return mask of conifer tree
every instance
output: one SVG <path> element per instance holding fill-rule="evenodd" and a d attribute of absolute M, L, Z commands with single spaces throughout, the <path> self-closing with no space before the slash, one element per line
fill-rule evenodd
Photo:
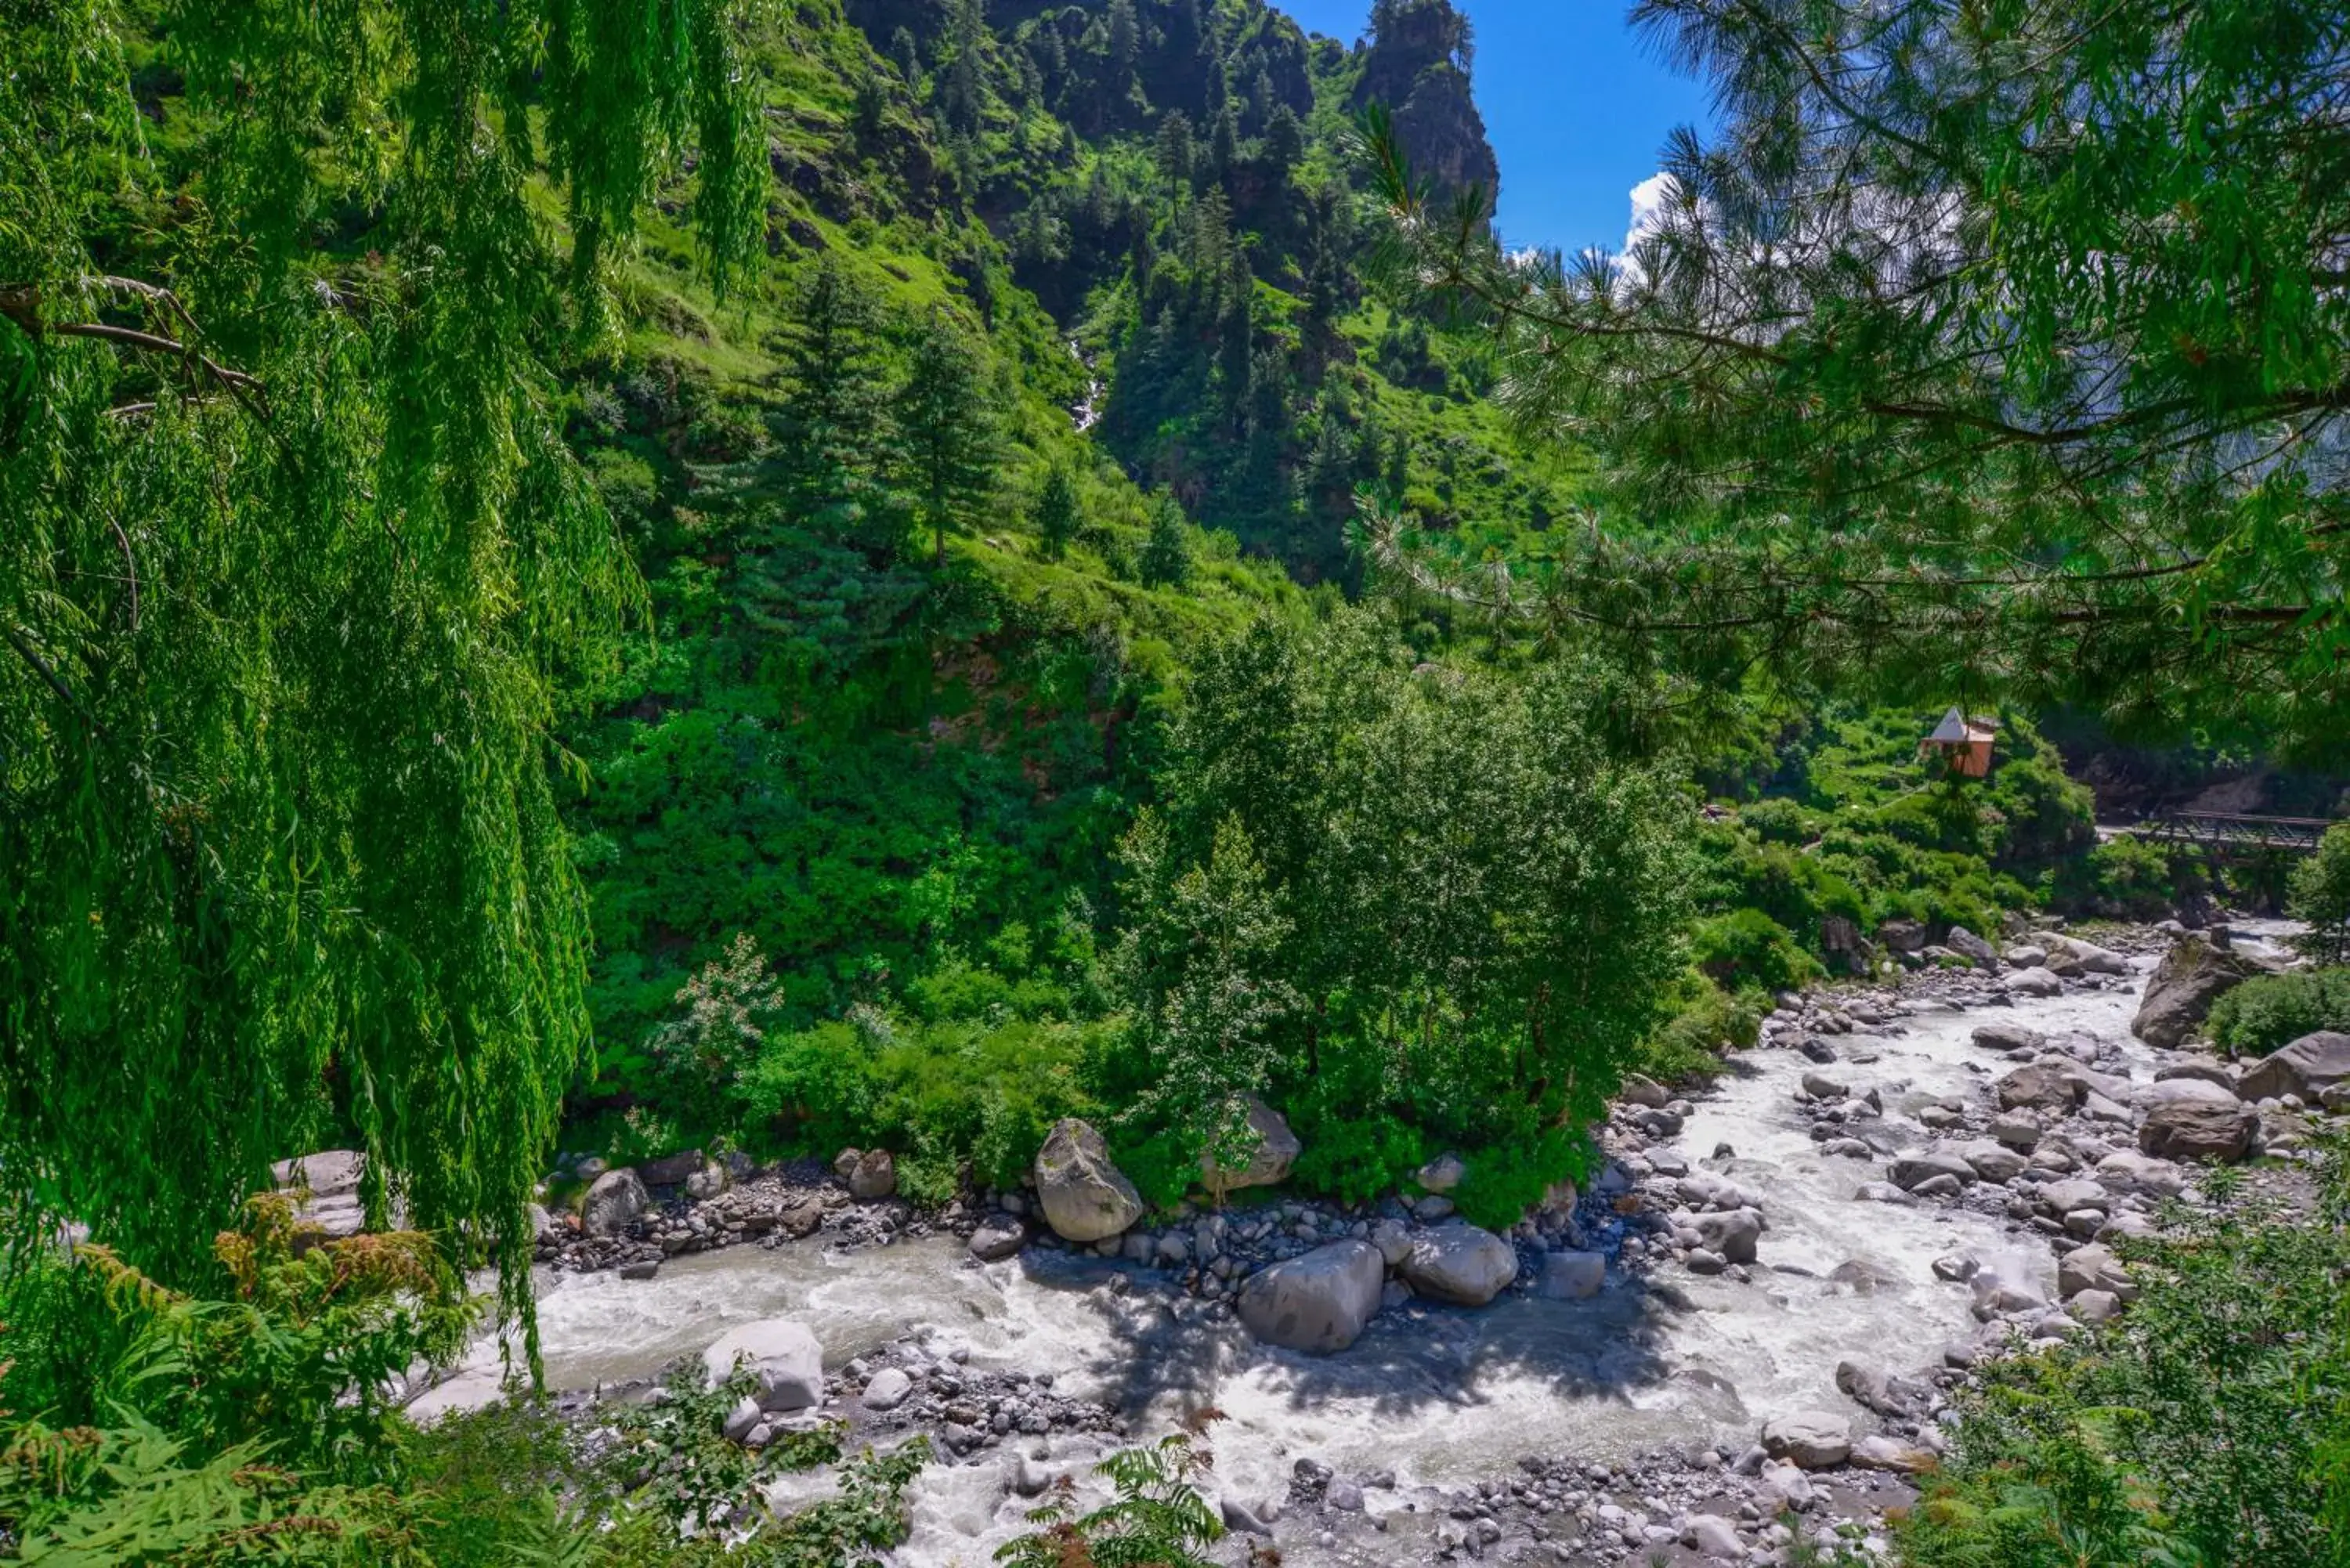
<path fill-rule="evenodd" d="M 1083 527 L 1073 471 L 1067 463 L 1056 462 L 1048 468 L 1033 513 L 1033 523 L 1046 558 L 1058 560 Z"/>
<path fill-rule="evenodd" d="M 795 517 L 837 538 L 882 545 L 894 544 L 896 523 L 879 476 L 890 438 L 880 306 L 870 290 L 833 253 L 826 253 L 800 293 L 785 352 L 785 393 L 779 427 L 778 486 Z"/>
<path fill-rule="evenodd" d="M 943 565 L 947 533 L 975 520 L 993 493 L 998 436 L 980 349 L 962 326 L 941 310 L 915 337 L 906 379 L 895 399 L 896 422 L 901 433 L 908 485 L 934 536 L 933 562 Z"/>
<path fill-rule="evenodd" d="M 1180 587 L 1191 579 L 1193 564 L 1188 526 L 1181 509 L 1171 495 L 1162 493 L 1153 499 L 1149 529 L 1138 564 L 1140 578 L 1147 587 Z"/>

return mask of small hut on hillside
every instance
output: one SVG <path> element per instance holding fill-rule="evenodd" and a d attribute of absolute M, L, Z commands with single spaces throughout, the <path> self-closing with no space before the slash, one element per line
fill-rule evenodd
<path fill-rule="evenodd" d="M 1940 757 L 1949 771 L 1963 777 L 1984 778 L 1990 770 L 1998 725 L 1990 720 L 1964 715 L 1959 706 L 1950 707 L 1938 726 L 1918 744 L 1921 757 Z"/>

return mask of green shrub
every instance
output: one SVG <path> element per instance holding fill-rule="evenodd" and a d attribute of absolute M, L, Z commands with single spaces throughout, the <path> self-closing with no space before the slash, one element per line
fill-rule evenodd
<path fill-rule="evenodd" d="M 1362 1114 L 1358 1107 L 1316 1096 L 1299 1104 L 1289 1116 L 1305 1147 L 1289 1179 L 1299 1190 L 1319 1193 L 1347 1204 L 1367 1202 L 1398 1189 L 1430 1156 L 1422 1130 L 1388 1113 Z"/>
<path fill-rule="evenodd" d="M 2327 1198 L 2320 1215 L 2305 1218 L 2241 1196 L 2240 1180 L 2221 1172 L 2212 1211 L 2177 1210 L 2158 1240 L 2127 1249 L 2147 1288 L 2126 1315 L 2058 1350 L 1992 1364 L 1962 1403 L 1955 1454 L 1898 1529 L 1902 1561 L 1918 1568 L 2134 1568 L 2138 1564 L 2339 1564 L 2350 1545 L 2329 1527 L 2324 1472 L 2350 1454 L 2350 1361 L 2339 1282 L 2350 1251 L 2341 1222 L 2344 1192 L 2339 1155 L 2329 1155 L 2321 1180 Z"/>
<path fill-rule="evenodd" d="M 1793 933 L 1759 909 L 1741 909 L 1698 922 L 1692 943 L 1692 955 L 1699 969 L 1725 987 L 1734 990 L 1754 986 L 1772 992 L 1799 987 L 1822 975 L 1821 966 L 1797 944 Z"/>
<path fill-rule="evenodd" d="M 1466 1174 L 1451 1195 L 1461 1213 L 1472 1223 L 1503 1231 L 1521 1221 L 1558 1181 L 1584 1182 L 1594 1161 L 1593 1145 L 1582 1132 L 1554 1127 L 1531 1140 L 1485 1147 L 1466 1156 Z"/>
<path fill-rule="evenodd" d="M 2214 1043 L 2233 1056 L 2262 1056 L 2303 1035 L 2320 1030 L 2350 1031 L 2350 968 L 2307 970 L 2251 979 L 2221 994 L 2213 1004 L 2207 1025 Z"/>
<path fill-rule="evenodd" d="M 1769 994 L 1758 989 L 1728 992 L 1694 970 L 1681 981 L 1678 1008 L 1669 1021 L 1651 1033 L 1637 1054 L 1632 1068 L 1663 1084 L 1711 1078 L 1721 1068 L 1718 1046 L 1751 1047 L 1759 1036 L 1760 1023 L 1772 1005 Z"/>
<path fill-rule="evenodd" d="M 2191 858 L 2129 835 L 2100 843 L 2086 855 L 2060 867 L 2053 882 L 2056 900 L 2069 910 L 2116 919 L 2147 920 L 2162 919 L 2177 907 L 2184 894 L 2200 888 L 2204 878 Z"/>

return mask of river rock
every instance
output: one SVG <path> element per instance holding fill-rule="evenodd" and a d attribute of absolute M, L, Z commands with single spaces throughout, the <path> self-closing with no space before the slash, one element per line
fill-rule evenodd
<path fill-rule="evenodd" d="M 2075 1249 L 2059 1261 L 2059 1297 L 2069 1300 L 2085 1291 L 2103 1291 L 2126 1303 L 2136 1298 L 2137 1289 L 2117 1256 L 2107 1247 L 2094 1243 Z"/>
<path fill-rule="evenodd" d="M 1815 1099 L 1833 1100 L 1846 1098 L 1849 1093 L 1849 1086 L 1843 1082 L 1815 1072 L 1805 1072 L 1802 1077 L 1801 1082 L 1804 1092 Z"/>
<path fill-rule="evenodd" d="M 1263 1343 L 1319 1355 L 1344 1350 L 1353 1343 L 1379 1308 L 1384 1269 L 1379 1251 L 1364 1241 L 1347 1240 L 1323 1245 L 1295 1258 L 1269 1265 L 1248 1277 L 1235 1303 L 1242 1324 Z"/>
<path fill-rule="evenodd" d="M 860 1398 L 861 1405 L 869 1411 L 883 1412 L 894 1409 L 910 1396 L 913 1382 L 907 1372 L 899 1367 L 884 1367 L 868 1380 Z"/>
<path fill-rule="evenodd" d="M 711 1160 L 685 1179 L 684 1189 L 688 1199 L 697 1202 L 707 1201 L 722 1195 L 732 1187 L 732 1177 L 725 1166 Z"/>
<path fill-rule="evenodd" d="M 1419 1293 L 1441 1301 L 1472 1306 L 1485 1304 L 1513 1281 L 1517 1272 L 1516 1251 L 1498 1235 L 1457 1220 L 1422 1232 L 1414 1239 L 1412 1249 L 1399 1269 L 1403 1278 Z"/>
<path fill-rule="evenodd" d="M 2038 1121 L 2026 1111 L 2015 1110 L 2003 1112 L 1990 1122 L 1987 1130 L 1991 1139 L 2027 1155 L 2033 1152 L 2042 1140 L 2043 1129 Z"/>
<path fill-rule="evenodd" d="M 649 1188 L 674 1187 L 684 1183 L 690 1176 L 702 1169 L 706 1162 L 702 1150 L 695 1148 L 642 1163 L 635 1168 L 641 1181 Z"/>
<path fill-rule="evenodd" d="M 1384 1263 L 1389 1268 L 1398 1267 L 1409 1254 L 1412 1244 L 1411 1231 L 1402 1222 L 1390 1219 L 1382 1219 L 1371 1227 L 1369 1241 L 1381 1253 Z"/>
<path fill-rule="evenodd" d="M 2073 1178 L 2049 1183 L 2041 1189 L 2039 1196 L 2043 1205 L 2058 1214 L 2085 1210 L 2109 1211 L 2112 1205 L 2111 1198 L 2099 1181 L 2083 1178 Z"/>
<path fill-rule="evenodd" d="M 1888 1178 L 1898 1187 L 1913 1192 L 1937 1177 L 1948 1177 L 1960 1185 L 1970 1184 L 1977 1179 L 1974 1168 L 1959 1155 L 1940 1150 L 1929 1150 L 1897 1158 L 1888 1168 Z"/>
<path fill-rule="evenodd" d="M 623 1232 L 641 1216 L 650 1202 L 646 1185 L 633 1168 L 620 1168 L 598 1177 L 587 1193 L 582 1211 L 582 1229 L 589 1236 L 611 1236 Z"/>
<path fill-rule="evenodd" d="M 2008 976 L 2006 981 L 2009 991 L 2028 996 L 2043 997 L 2058 995 L 2063 992 L 2063 981 L 2046 968 L 2034 966 L 2021 970 Z"/>
<path fill-rule="evenodd" d="M 1690 1516 L 1684 1526 L 1682 1536 L 1683 1542 L 1701 1556 L 1711 1561 L 1736 1563 L 1745 1561 L 1746 1548 L 1735 1527 L 1728 1519 L 1714 1513 L 1697 1513 Z"/>
<path fill-rule="evenodd" d="M 2200 1078 L 2236 1094 L 2239 1086 L 2238 1074 L 2225 1064 L 2206 1058 L 2191 1058 L 2166 1064 L 2156 1070 L 2154 1077 L 2158 1082 L 2181 1078 Z"/>
<path fill-rule="evenodd" d="M 2218 946 L 2200 935 L 2189 935 L 2175 942 L 2150 977 L 2131 1029 L 2147 1044 L 2164 1049 L 2177 1049 L 2202 1024 L 2214 1001 L 2244 980 L 2263 971 L 2248 955 Z"/>
<path fill-rule="evenodd" d="M 712 1386 L 732 1377 L 739 1359 L 756 1379 L 754 1394 L 762 1410 L 772 1413 L 806 1409 L 821 1403 L 825 1395 L 821 1346 L 806 1325 L 794 1319 L 772 1318 L 740 1325 L 716 1340 L 702 1353 L 704 1370 Z"/>
<path fill-rule="evenodd" d="M 1964 1145 L 1959 1152 L 1981 1180 L 1996 1183 L 2005 1183 L 2021 1174 L 2028 1162 L 2022 1153 L 1996 1140 L 1977 1140 Z"/>
<path fill-rule="evenodd" d="M 2177 1196 L 2185 1189 L 2184 1174 L 2172 1163 L 2152 1158 L 2134 1150 L 2113 1151 L 2099 1159 L 2095 1168 L 2097 1180 L 2107 1189 L 2153 1197 Z"/>
<path fill-rule="evenodd" d="M 851 1197 L 862 1200 L 877 1200 L 893 1196 L 899 1188 L 893 1156 L 888 1149 L 876 1148 L 860 1151 L 846 1174 L 846 1179 Z"/>
<path fill-rule="evenodd" d="M 1537 1295 L 1553 1300 L 1583 1300 L 1596 1294 L 1605 1283 L 1605 1254 L 1586 1251 L 1563 1251 L 1545 1254 L 1537 1285 Z"/>
<path fill-rule="evenodd" d="M 1466 1166 L 1461 1157 L 1454 1153 L 1445 1153 L 1425 1163 L 1415 1174 L 1414 1179 L 1419 1187 L 1429 1193 L 1440 1194 L 1451 1192 L 1466 1176 Z"/>
<path fill-rule="evenodd" d="M 2143 1096 L 2146 1116 L 2138 1129 L 2139 1148 L 2146 1154 L 2171 1159 L 2199 1158 L 2238 1160 L 2247 1152 L 2258 1116 L 2253 1109 L 2222 1088 L 2199 1079 L 2174 1079 L 2152 1085 Z"/>
<path fill-rule="evenodd" d="M 2247 1069 L 2237 1085 L 2237 1093 L 2247 1102 L 2295 1094 L 2307 1103 L 2320 1100 L 2326 1089 L 2350 1080 L 2350 1033 L 2321 1030 L 2294 1040 Z"/>
<path fill-rule="evenodd" d="M 1942 945 L 1964 958 L 1978 968 L 1996 970 L 2000 967 L 1999 954 L 1989 941 L 1962 926 L 1952 926 Z"/>
<path fill-rule="evenodd" d="M 1794 1412 L 1773 1418 L 1762 1428 L 1761 1443 L 1769 1457 L 1794 1464 L 1804 1469 L 1820 1469 L 1843 1462 L 1852 1452 L 1849 1421 L 1833 1412 L 1814 1409 Z"/>
<path fill-rule="evenodd" d="M 1971 1033 L 1972 1043 L 1979 1047 L 1998 1051 L 2037 1050 L 2045 1044 L 2045 1036 L 2039 1032 L 2013 1023 L 1995 1022 L 1976 1027 Z"/>
<path fill-rule="evenodd" d="M 1863 1438 L 1853 1448 L 1849 1462 L 1858 1468 L 1914 1476 L 1932 1468 L 1938 1461 L 1931 1450 L 1908 1443 L 1887 1434 L 1878 1433 Z"/>
<path fill-rule="evenodd" d="M 1626 1075 L 1617 1097 L 1625 1102 L 1653 1109 L 1662 1109 L 1671 1102 L 1670 1092 L 1654 1080 L 1643 1075 L 1633 1073 Z"/>
<path fill-rule="evenodd" d="M 1121 1234 L 1143 1214 L 1145 1206 L 1130 1180 L 1110 1161 L 1103 1137 L 1091 1126 L 1079 1118 L 1062 1118 L 1049 1133 L 1035 1161 L 1035 1186 L 1048 1224 L 1064 1239 L 1083 1243 L 1097 1242 Z"/>
<path fill-rule="evenodd" d="M 1754 1208 L 1742 1208 L 1725 1211 L 1712 1211 L 1696 1215 L 1692 1222 L 1704 1248 L 1732 1263 L 1755 1263 L 1759 1237 L 1766 1228 L 1762 1214 Z"/>
<path fill-rule="evenodd" d="M 972 1232 L 967 1246 L 972 1256 L 983 1262 L 992 1262 L 1014 1256 L 1026 1243 L 1027 1227 L 1025 1221 L 1015 1216 L 997 1214 L 985 1219 Z"/>
<path fill-rule="evenodd" d="M 1994 1084 L 1994 1094 L 2000 1109 L 2037 1108 L 2061 1112 L 2070 1110 L 2077 1102 L 2074 1087 L 2068 1082 L 2064 1068 L 2046 1063 L 2033 1063 L 2005 1075 Z"/>
<path fill-rule="evenodd" d="M 1236 1189 L 1274 1185 L 1284 1179 L 1304 1149 L 1301 1142 L 1280 1114 L 1253 1095 L 1246 1096 L 1243 1114 L 1247 1133 L 1234 1139 L 1236 1157 L 1245 1146 L 1248 1150 L 1237 1169 L 1220 1165 L 1213 1151 L 1202 1151 L 1201 1160 L 1203 1186 L 1217 1198 Z"/>

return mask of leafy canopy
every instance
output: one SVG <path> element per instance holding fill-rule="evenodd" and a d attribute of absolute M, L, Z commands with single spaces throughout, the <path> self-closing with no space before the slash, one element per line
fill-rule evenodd
<path fill-rule="evenodd" d="M 1473 603 L 1604 636 L 1709 678 L 1752 667 L 1905 697 L 2002 689 L 2026 701 L 2077 700 L 2136 725 L 2172 729 L 2220 713 L 2265 742 L 2323 751 L 2345 735 L 2344 413 L 2350 409 L 2350 143 L 2339 85 L 2350 56 L 2350 13 L 2327 0 L 2176 5 L 2165 0 L 1641 0 L 1633 22 L 1713 87 L 1722 114 L 1718 137 L 1677 133 L 1663 159 L 1669 191 L 1656 220 L 1625 255 L 1512 256 L 1485 225 L 1482 194 L 1444 205 L 1414 185 L 1389 126 L 1374 123 L 1368 144 L 1395 225 L 1405 292 L 1452 303 L 1500 340 L 1503 398 L 1533 431 L 1590 444 L 1603 460 L 1597 526 L 1560 533 L 1513 557 L 1485 555 L 1373 514 L 1365 541 L 1385 568 Z"/>

